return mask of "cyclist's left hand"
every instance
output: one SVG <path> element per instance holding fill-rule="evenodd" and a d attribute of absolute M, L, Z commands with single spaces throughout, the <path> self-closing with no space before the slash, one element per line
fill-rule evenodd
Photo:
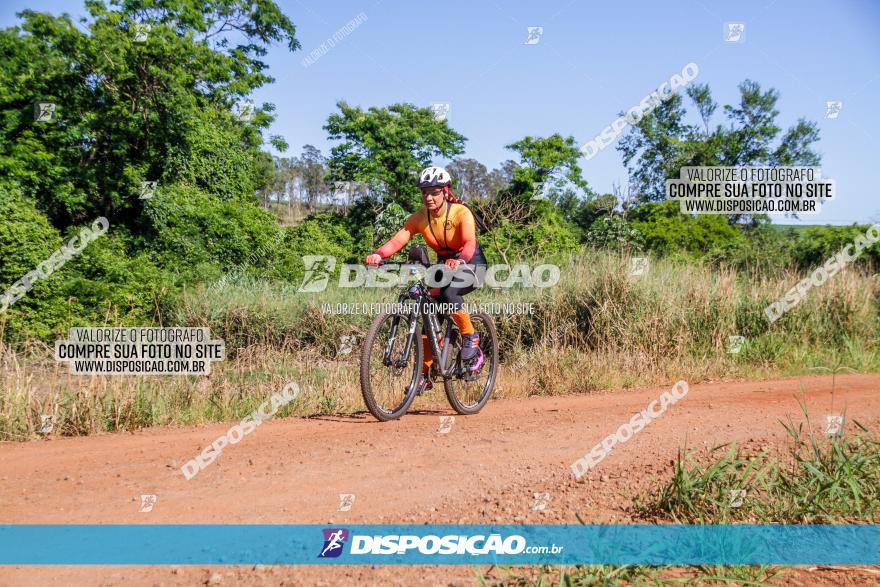
<path fill-rule="evenodd" d="M 463 261 L 459 259 L 446 259 L 445 264 L 448 268 L 453 270 L 457 269 L 459 265 L 463 263 Z"/>

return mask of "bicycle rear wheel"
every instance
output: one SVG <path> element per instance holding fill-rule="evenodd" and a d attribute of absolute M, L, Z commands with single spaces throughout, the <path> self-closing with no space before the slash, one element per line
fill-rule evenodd
<path fill-rule="evenodd" d="M 444 386 L 449 403 L 457 413 L 465 415 L 475 414 L 481 410 L 488 400 L 494 387 L 498 366 L 498 341 L 497 332 L 493 321 L 489 315 L 484 312 L 470 314 L 471 321 L 480 339 L 480 348 L 483 354 L 483 363 L 480 368 L 460 378 L 444 380 Z M 449 349 L 455 353 L 451 355 L 460 367 L 461 361 L 459 355 L 461 340 L 458 335 L 455 339 L 456 347 Z"/>
<path fill-rule="evenodd" d="M 361 355 L 360 378 L 361 391 L 366 405 L 371 414 L 380 421 L 387 421 L 400 418 L 409 408 L 416 394 L 416 385 L 420 376 L 422 360 L 421 329 L 416 317 L 383 312 L 374 319 L 367 333 Z M 415 332 L 406 362 L 403 361 L 409 328 L 412 320 L 416 321 Z"/>

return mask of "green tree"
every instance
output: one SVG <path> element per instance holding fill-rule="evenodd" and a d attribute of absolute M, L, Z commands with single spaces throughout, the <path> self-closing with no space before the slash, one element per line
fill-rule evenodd
<path fill-rule="evenodd" d="M 306 204 L 309 211 L 314 210 L 321 196 L 327 193 L 327 187 L 324 181 L 326 173 L 325 159 L 320 150 L 311 145 L 304 145 L 302 155 L 300 159 L 300 169 L 302 186 L 306 197 Z"/>
<path fill-rule="evenodd" d="M 557 133 L 545 138 L 528 136 L 506 147 L 517 153 L 520 157 L 521 161 L 514 171 L 509 193 L 516 196 L 533 197 L 535 186 L 549 181 L 558 186 L 567 182 L 578 188 L 586 190 L 588 185 L 582 176 L 582 171 L 578 164 L 578 160 L 581 154 L 573 137 L 564 137 Z"/>
<path fill-rule="evenodd" d="M 514 173 L 519 164 L 512 160 L 505 160 L 498 169 L 494 169 L 488 174 L 486 182 L 487 192 L 487 197 L 491 198 L 495 197 L 503 191 L 507 190 L 513 180 Z"/>
<path fill-rule="evenodd" d="M 371 107 L 366 111 L 343 102 L 338 102 L 339 113 L 330 114 L 325 128 L 331 140 L 342 141 L 333 147 L 328 162 L 328 181 L 354 180 L 373 184 L 378 183 L 384 184 L 386 197 L 412 213 L 420 204 L 419 192 L 415 175 L 437 157 L 451 158 L 462 153 L 466 139 L 451 128 L 445 120 L 437 120 L 430 109 L 403 103 L 381 108 Z"/>
<path fill-rule="evenodd" d="M 264 158 L 260 155 L 261 133 L 272 120 L 270 103 L 254 109 L 251 117 L 239 117 L 232 107 L 271 79 L 261 58 L 271 42 L 284 41 L 292 51 L 299 46 L 293 25 L 272 0 L 222 0 L 205 4 L 196 0 L 117 0 L 108 5 L 98 0 L 88 0 L 81 30 L 68 15 L 56 16 L 27 10 L 21 13 L 22 25 L 0 30 L 0 173 L 20 184 L 25 195 L 35 198 L 59 229 L 99 215 L 134 228 L 141 211 L 139 197 L 141 181 L 183 182 L 206 188 L 224 198 L 255 198 L 254 191 L 267 179 Z M 52 121 L 35 121 L 33 111 L 38 102 L 54 103 L 56 109 Z"/>
<path fill-rule="evenodd" d="M 728 125 L 719 124 L 711 129 L 711 120 L 718 107 L 707 85 L 693 85 L 686 91 L 697 111 L 703 126 L 687 124 L 684 120 L 686 113 L 681 95 L 674 94 L 632 127 L 616 148 L 623 154 L 623 161 L 643 201 L 661 201 L 665 199 L 665 179 L 678 178 L 681 166 L 818 165 L 822 158 L 811 147 L 820 139 L 816 123 L 801 118 L 780 136 L 781 128 L 776 124 L 778 93 L 774 88 L 763 92 L 757 82 L 747 80 L 739 85 L 740 99 L 738 104 L 723 106 Z"/>
<path fill-rule="evenodd" d="M 445 166 L 452 176 L 455 193 L 465 200 L 475 197 L 487 197 L 489 194 L 489 175 L 486 166 L 475 159 L 469 158 L 457 159 Z"/>
<path fill-rule="evenodd" d="M 474 199 L 471 204 L 478 222 L 483 229 L 490 259 L 495 258 L 506 263 L 531 256 L 545 256 L 575 248 L 578 242 L 578 233 L 574 225 L 566 219 L 558 204 L 569 189 L 592 195 L 577 163 L 580 153 L 573 138 L 555 134 L 545 138 L 528 136 L 506 147 L 520 156 L 520 164 L 504 165 L 511 178 L 506 187 L 493 196 Z"/>
<path fill-rule="evenodd" d="M 272 80 L 262 59 L 270 43 L 284 42 L 291 51 L 299 47 L 293 25 L 272 0 L 219 0 L 209 3 L 187 0 L 86 0 L 87 16 L 75 24 L 69 15 L 54 16 L 29 10 L 20 13 L 21 25 L 0 30 L 0 198 L 15 220 L 0 238 L 0 289 L 4 289 L 34 261 L 34 254 L 100 216 L 109 218 L 110 230 L 9 309 L 3 318 L 8 341 L 30 336 L 49 337 L 63 325 L 147 321 L 182 281 L 215 277 L 224 269 L 255 258 L 268 265 L 255 251 L 279 239 L 278 222 L 256 204 L 274 176 L 272 160 L 262 148 L 274 108 L 271 104 L 243 108 L 250 93 Z M 34 116 L 38 103 L 54 104 L 51 116 Z M 279 150 L 287 147 L 280 137 L 267 137 Z M 159 183 L 148 195 L 142 189 L 145 181 Z M 19 238 L 46 233 L 45 238 Z"/>

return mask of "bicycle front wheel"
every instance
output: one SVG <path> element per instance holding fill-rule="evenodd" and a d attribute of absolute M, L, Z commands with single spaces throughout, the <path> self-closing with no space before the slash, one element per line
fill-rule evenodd
<path fill-rule="evenodd" d="M 415 397 L 417 384 L 421 373 L 422 357 L 421 332 L 420 325 L 416 317 L 385 312 L 378 315 L 373 321 L 367 333 L 362 351 L 360 371 L 360 381 L 362 394 L 366 405 L 371 414 L 380 421 L 396 420 L 406 413 Z M 413 320 L 415 331 L 409 345 L 406 345 Z"/>

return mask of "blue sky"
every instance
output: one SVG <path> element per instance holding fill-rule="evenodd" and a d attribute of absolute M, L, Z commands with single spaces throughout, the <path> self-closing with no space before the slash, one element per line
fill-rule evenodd
<path fill-rule="evenodd" d="M 340 99 L 365 107 L 405 102 L 428 106 L 433 102 L 450 102 L 450 124 L 468 139 L 465 156 L 476 158 L 491 168 L 513 155 L 503 147 L 527 135 L 545 136 L 557 132 L 575 137 L 579 144 L 588 140 L 691 61 L 700 67 L 695 82 L 708 83 L 721 105 L 738 99 L 737 85 L 747 77 L 780 91 L 779 120 L 784 129 L 802 116 L 819 124 L 823 175 L 837 180 L 838 197 L 817 216 L 803 216 L 803 223 L 842 223 L 880 221 L 880 197 L 875 176 L 880 145 L 880 122 L 874 108 L 880 103 L 880 3 L 869 1 L 833 2 L 774 0 L 642 2 L 506 2 L 497 1 L 431 2 L 281 0 L 279 4 L 296 25 L 302 50 L 292 54 L 278 46 L 266 56 L 276 83 L 257 92 L 254 101 L 275 103 L 278 117 L 270 132 L 286 137 L 295 155 L 304 144 L 314 144 L 326 154 L 331 146 L 322 127 Z M 581 159 L 585 179 L 601 193 L 627 178 L 618 152 L 611 146 L 589 160 Z M 25 8 L 82 15 L 81 1 L 11 0 L 4 3 L 0 26 L 16 23 L 14 13 Z M 353 32 L 307 68 L 300 61 L 361 12 L 367 17 Z M 745 23 L 743 43 L 724 43 L 725 22 Z M 825 103 L 835 99 L 844 103 L 837 119 L 825 119 Z M 529 25 L 545 28 L 538 44 L 525 45 Z M 720 107 L 715 122 L 724 122 Z"/>

